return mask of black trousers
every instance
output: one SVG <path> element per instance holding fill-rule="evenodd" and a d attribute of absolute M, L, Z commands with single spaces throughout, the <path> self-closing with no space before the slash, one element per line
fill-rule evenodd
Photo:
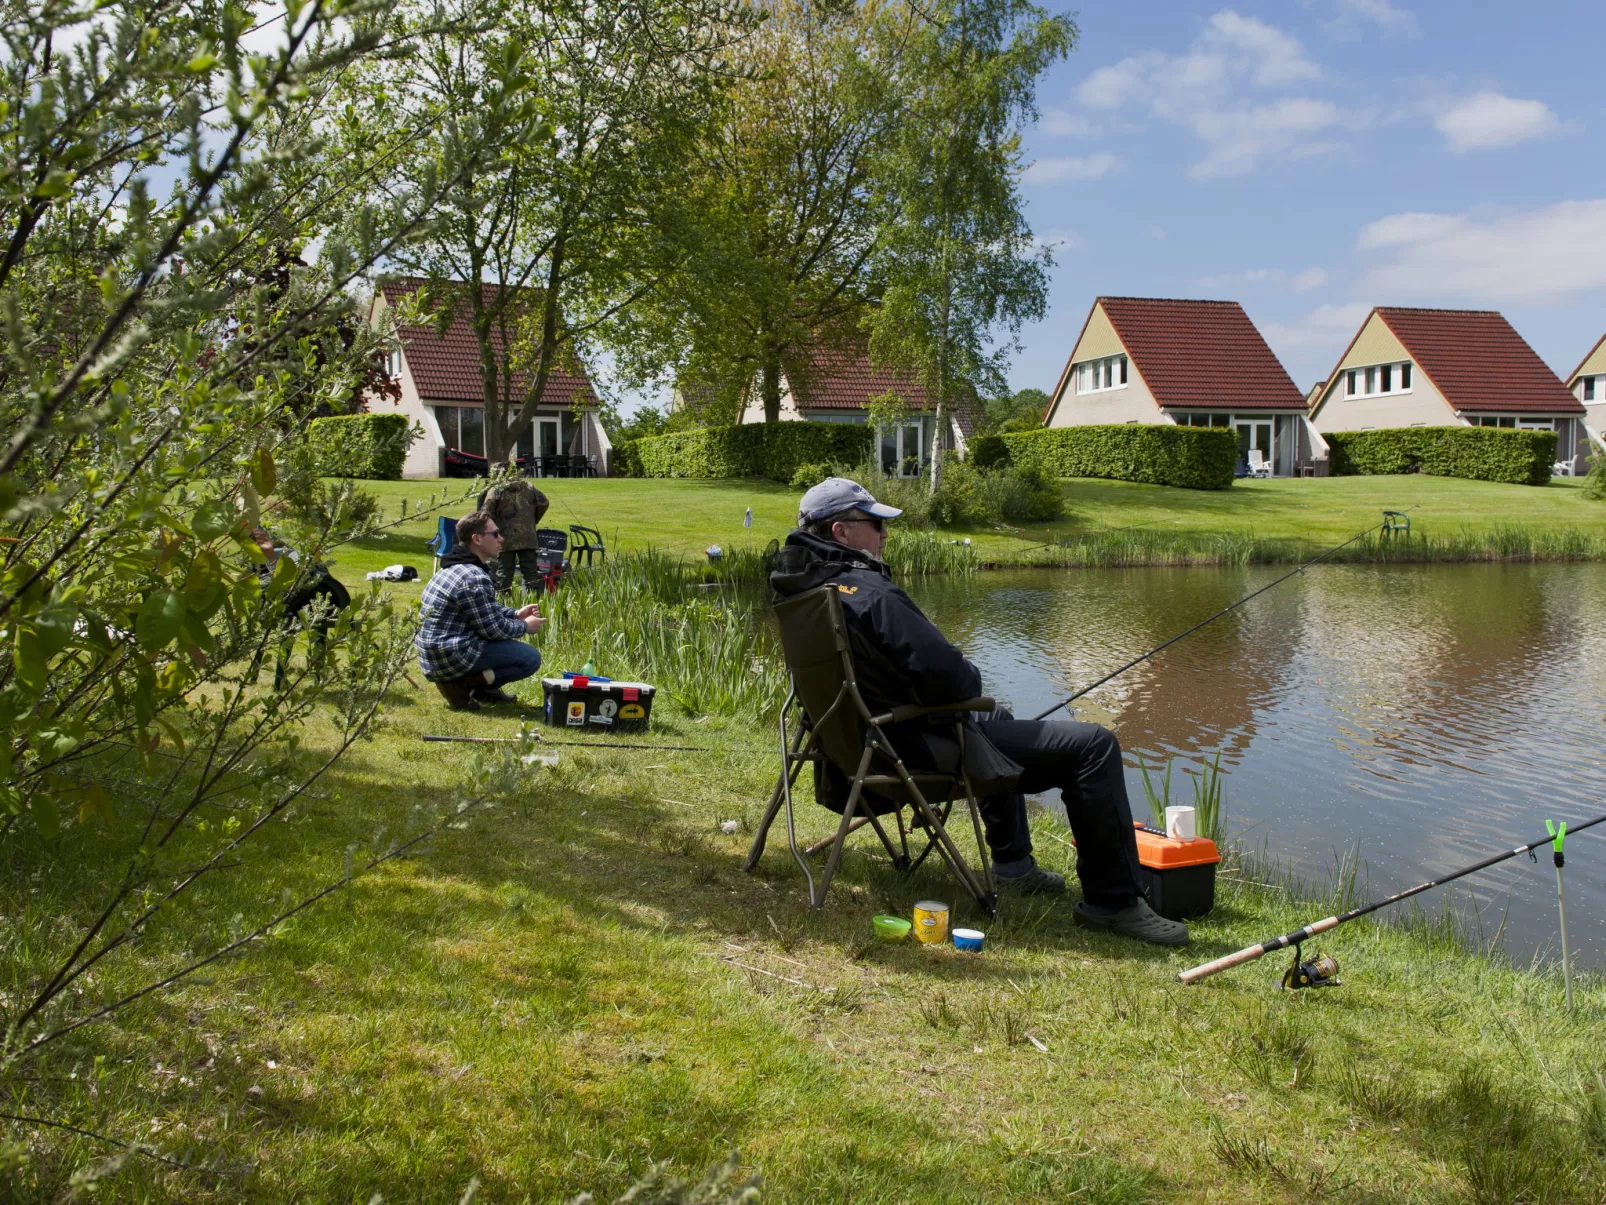
<path fill-rule="evenodd" d="M 1017 793 L 993 796 L 979 801 L 990 850 L 995 861 L 1016 861 L 1031 854 L 1025 795 L 1059 788 L 1078 851 L 1077 873 L 1088 903 L 1125 908 L 1139 897 L 1138 852 L 1117 737 L 1100 725 L 1078 722 L 1021 721 L 1006 717 L 979 721 L 980 730 L 1006 756 L 1024 767 Z"/>
<path fill-rule="evenodd" d="M 535 592 L 541 588 L 542 581 L 538 560 L 538 548 L 504 550 L 490 566 L 498 593 L 506 593 L 512 589 L 515 570 L 517 568 L 527 591 Z"/>

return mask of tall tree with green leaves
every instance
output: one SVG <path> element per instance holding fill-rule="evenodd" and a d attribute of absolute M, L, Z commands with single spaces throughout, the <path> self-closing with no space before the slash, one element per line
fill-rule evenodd
<path fill-rule="evenodd" d="M 687 259 L 653 303 L 651 333 L 622 364 L 639 380 L 677 372 L 684 396 L 702 400 L 716 418 L 732 421 L 756 378 L 766 421 L 778 421 L 783 371 L 807 369 L 806 349 L 835 333 L 851 335 L 881 289 L 877 278 L 878 166 L 899 121 L 897 42 L 878 37 L 875 6 L 851 2 L 822 4 L 806 0 L 765 0 L 755 6 L 766 20 L 731 58 L 739 77 L 729 93 L 717 134 L 687 169 L 695 189 Z"/>
<path fill-rule="evenodd" d="M 1069 17 L 1050 14 L 1028 0 L 938 0 L 934 4 L 887 9 L 878 23 L 882 42 L 898 47 L 906 75 L 895 141 L 879 164 L 886 224 L 879 233 L 875 270 L 886 282 L 880 305 L 868 313 L 873 360 L 915 373 L 936 400 L 931 490 L 940 488 L 942 434 L 955 405 L 970 395 L 995 395 L 1005 390 L 1005 359 L 1022 324 L 1044 314 L 1050 253 L 1034 246 L 1019 197 L 1021 126 L 1036 117 L 1036 87 L 1043 72 L 1073 49 L 1078 32 Z"/>
<path fill-rule="evenodd" d="M 397 16 L 418 52 L 400 61 L 372 61 L 349 78 L 345 127 L 349 140 L 361 144 L 377 129 L 424 131 L 424 137 L 395 172 L 375 180 L 374 193 L 403 202 L 433 188 L 440 160 L 458 140 L 496 138 L 484 125 L 497 111 L 497 98 L 514 88 L 532 100 L 544 119 L 543 138 L 501 141 L 503 154 L 482 172 L 436 191 L 431 224 L 389 257 L 392 269 L 427 278 L 434 303 L 425 308 L 439 323 L 465 322 L 479 349 L 487 452 L 492 464 L 507 460 L 536 415 L 554 371 L 569 370 L 612 336 L 629 346 L 630 312 L 678 263 L 686 173 L 725 85 L 724 58 L 753 25 L 751 13 L 724 0 L 559 0 L 449 0 L 448 9 L 420 0 L 402 5 Z"/>

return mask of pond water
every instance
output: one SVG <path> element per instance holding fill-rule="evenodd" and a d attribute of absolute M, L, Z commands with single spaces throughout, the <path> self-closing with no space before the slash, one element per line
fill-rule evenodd
<path fill-rule="evenodd" d="M 1546 816 L 1577 821 L 1606 809 L 1606 565 L 1320 566 L 1276 588 L 1076 703 L 1077 717 L 1112 726 L 1127 751 L 1134 815 L 1147 815 L 1135 754 L 1141 751 L 1150 766 L 1175 756 L 1171 801 L 1192 803 L 1192 785 L 1182 774 L 1221 752 L 1229 835 L 1312 880 L 1331 872 L 1337 855 L 1357 846 L 1372 898 L 1543 835 Z M 1238 570 L 1180 569 L 985 572 L 965 581 L 934 579 L 913 584 L 913 597 L 981 668 L 988 690 L 1026 718 L 1287 570 L 1271 566 Z M 1504 926 L 1505 945 L 1514 957 L 1559 956 L 1554 871 L 1547 848 L 1536 865 L 1524 857 L 1455 885 L 1459 905 L 1475 899 L 1487 935 Z M 1568 934 L 1581 965 L 1600 966 L 1606 946 L 1606 825 L 1567 843 Z"/>

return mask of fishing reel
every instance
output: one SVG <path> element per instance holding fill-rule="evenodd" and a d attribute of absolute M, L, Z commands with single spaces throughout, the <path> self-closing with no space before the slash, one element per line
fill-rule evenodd
<path fill-rule="evenodd" d="M 1284 989 L 1295 989 L 1340 986 L 1338 962 L 1331 955 L 1319 954 L 1308 960 L 1303 959 L 1301 947 L 1296 943 L 1292 962 L 1282 978 L 1281 984 Z"/>

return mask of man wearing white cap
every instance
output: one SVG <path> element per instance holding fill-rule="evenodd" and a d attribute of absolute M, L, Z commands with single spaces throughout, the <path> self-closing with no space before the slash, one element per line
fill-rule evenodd
<path fill-rule="evenodd" d="M 1139 890 L 1137 847 L 1118 741 L 1107 729 L 1089 723 L 1021 721 L 1002 711 L 976 720 L 966 740 L 967 769 L 974 755 L 993 781 L 1015 781 L 1015 790 L 979 801 L 1000 890 L 1029 894 L 1064 891 L 1064 877 L 1039 867 L 1032 856 L 1024 793 L 1059 789 L 1078 847 L 1077 871 L 1085 896 L 1075 909 L 1079 923 L 1165 945 L 1183 945 L 1189 940 L 1186 925 L 1156 915 Z M 982 695 L 981 675 L 891 580 L 882 558 L 887 522 L 903 512 L 878 502 L 860 483 L 833 477 L 809 490 L 800 502 L 799 525 L 788 537 L 769 581 L 779 597 L 789 597 L 830 582 L 836 584 L 853 648 L 860 690 L 873 713 L 901 704 L 941 705 Z M 942 762 L 940 735 L 917 721 L 885 728 L 901 758 L 914 767 L 931 768 Z M 846 779 L 838 773 L 840 795 L 844 798 Z"/>

